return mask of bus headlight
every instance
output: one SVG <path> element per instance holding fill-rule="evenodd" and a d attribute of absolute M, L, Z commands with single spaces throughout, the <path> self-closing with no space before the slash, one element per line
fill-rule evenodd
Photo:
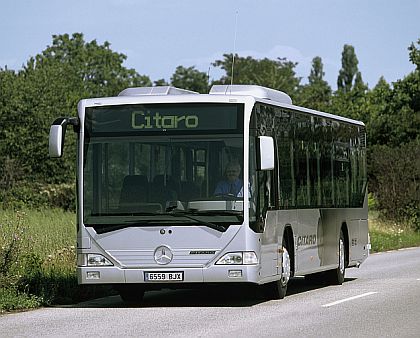
<path fill-rule="evenodd" d="M 98 254 L 88 254 L 87 257 L 87 266 L 112 266 L 113 264 L 106 258 L 102 255 Z"/>
<path fill-rule="evenodd" d="M 232 252 L 226 254 L 219 259 L 216 263 L 216 265 L 253 265 L 258 264 L 258 259 L 255 252 Z"/>

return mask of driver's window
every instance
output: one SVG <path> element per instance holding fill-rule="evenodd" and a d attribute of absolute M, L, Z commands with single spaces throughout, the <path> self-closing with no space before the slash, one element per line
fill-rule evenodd
<path fill-rule="evenodd" d="M 250 224 L 255 231 L 259 232 L 263 230 L 263 225 L 267 210 L 275 207 L 275 178 L 274 180 L 275 170 L 265 171 L 256 171 L 256 159 L 257 159 L 255 147 L 256 143 L 254 138 L 250 138 L 249 160 L 250 166 L 249 164 L 250 200 L 249 206 Z"/>

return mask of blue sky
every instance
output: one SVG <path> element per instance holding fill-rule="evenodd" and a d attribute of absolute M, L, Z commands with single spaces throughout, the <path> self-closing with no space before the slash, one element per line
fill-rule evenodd
<path fill-rule="evenodd" d="M 52 43 L 52 34 L 83 32 L 86 41 L 110 42 L 112 50 L 127 55 L 125 66 L 132 68 L 154 80 L 162 78 L 169 80 L 178 65 L 193 66 L 202 71 L 209 72 L 211 78 L 220 78 L 221 71 L 211 66 L 212 62 L 235 49 L 240 56 L 267 57 L 273 59 L 284 57 L 299 64 L 296 68 L 297 75 L 302 77 L 305 83 L 311 67 L 311 60 L 316 56 L 320 56 L 324 64 L 325 78 L 335 89 L 338 72 L 341 67 L 341 54 L 344 44 L 354 45 L 364 81 L 372 88 L 382 75 L 389 82 L 402 78 L 415 68 L 408 60 L 407 47 L 420 37 L 420 0 L 288 0 L 214 0 L 208 1 L 190 0 L 1 0 L 0 13 L 0 67 L 19 70 L 29 57 L 39 53 Z M 234 43 L 236 21 L 236 42 Z"/>

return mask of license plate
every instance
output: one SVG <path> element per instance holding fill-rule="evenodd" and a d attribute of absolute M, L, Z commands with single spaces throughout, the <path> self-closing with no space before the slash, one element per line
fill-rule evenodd
<path fill-rule="evenodd" d="M 170 282 L 175 281 L 173 282 L 179 281 L 183 281 L 184 279 L 184 273 L 182 272 L 145 272 L 145 281 L 152 282 Z"/>

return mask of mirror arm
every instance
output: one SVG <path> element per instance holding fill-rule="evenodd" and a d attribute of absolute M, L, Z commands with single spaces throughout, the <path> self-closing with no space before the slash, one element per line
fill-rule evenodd
<path fill-rule="evenodd" d="M 74 132 L 78 132 L 80 129 L 80 123 L 78 118 L 76 117 L 59 117 L 61 118 L 57 118 L 52 124 L 53 125 L 61 125 L 65 131 L 66 129 L 68 124 L 72 125 L 73 127 Z"/>
<path fill-rule="evenodd" d="M 55 120 L 52 124 L 50 130 L 49 147 L 49 151 L 50 157 L 56 158 L 62 156 L 64 147 L 64 142 L 67 126 L 69 124 L 73 126 L 74 132 L 78 133 L 80 129 L 80 123 L 78 118 L 76 117 L 69 118 L 65 117 L 60 117 Z"/>

